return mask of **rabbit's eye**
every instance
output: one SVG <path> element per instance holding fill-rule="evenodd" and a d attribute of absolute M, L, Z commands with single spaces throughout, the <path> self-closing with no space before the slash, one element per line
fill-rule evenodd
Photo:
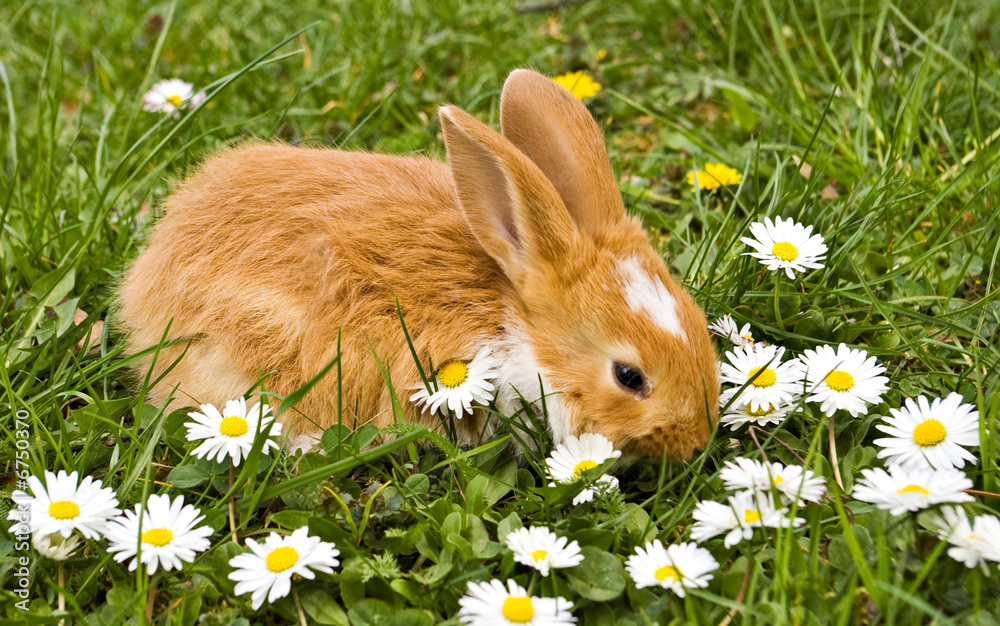
<path fill-rule="evenodd" d="M 646 396 L 645 381 L 642 372 L 639 368 L 616 361 L 613 365 L 613 371 L 616 381 L 624 388 L 642 396 Z"/>

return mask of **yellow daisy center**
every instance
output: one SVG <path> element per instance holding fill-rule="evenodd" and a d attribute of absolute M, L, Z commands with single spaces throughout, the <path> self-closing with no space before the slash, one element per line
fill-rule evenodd
<path fill-rule="evenodd" d="M 662 582 L 669 578 L 673 579 L 675 581 L 680 581 L 682 575 L 680 571 L 671 565 L 666 565 L 661 567 L 654 572 L 654 575 L 657 580 Z"/>
<path fill-rule="evenodd" d="M 537 550 L 530 553 L 533 559 L 537 562 L 544 560 L 548 554 L 546 550 Z"/>
<path fill-rule="evenodd" d="M 239 437 L 245 434 L 248 430 L 248 424 L 245 418 L 238 416 L 229 416 L 224 418 L 220 424 L 219 429 L 220 433 L 228 437 Z"/>
<path fill-rule="evenodd" d="M 776 476 L 773 481 L 775 485 L 778 485 L 782 483 L 784 479 L 780 476 Z"/>
<path fill-rule="evenodd" d="M 502 612 L 503 616 L 512 623 L 528 623 L 534 618 L 534 611 L 532 602 L 530 597 L 509 597 L 503 602 Z"/>
<path fill-rule="evenodd" d="M 598 466 L 598 464 L 592 460 L 587 459 L 579 462 L 574 466 L 573 473 L 574 477 L 578 478 L 582 476 L 583 472 L 594 468 Z"/>
<path fill-rule="evenodd" d="M 761 366 L 750 370 L 748 378 L 754 378 L 755 374 L 756 377 L 751 384 L 755 387 L 759 388 L 772 386 L 776 381 L 776 374 L 772 369 Z"/>
<path fill-rule="evenodd" d="M 799 251 L 797 247 L 788 242 L 776 242 L 772 248 L 772 254 L 776 257 L 784 261 L 794 261 L 799 255 Z"/>
<path fill-rule="evenodd" d="M 921 493 L 924 497 L 928 496 L 930 492 L 926 489 L 922 487 L 917 485 L 912 484 L 904 487 L 896 491 L 900 494 L 909 493 Z"/>
<path fill-rule="evenodd" d="M 298 560 L 299 556 L 295 549 L 289 546 L 284 546 L 274 550 L 266 557 L 266 564 L 269 570 L 275 573 L 283 572 L 293 566 Z"/>
<path fill-rule="evenodd" d="M 180 96 L 176 95 L 172 95 L 167 98 L 167 101 L 175 106 L 180 106 L 184 100 Z"/>
<path fill-rule="evenodd" d="M 749 510 L 745 510 L 744 517 L 744 522 L 748 524 L 758 522 L 761 518 L 760 513 L 755 510 L 751 510 L 747 509 Z"/>
<path fill-rule="evenodd" d="M 449 388 L 456 388 L 467 380 L 468 374 L 468 367 L 463 361 L 450 361 L 441 366 L 437 373 L 437 377 L 440 384 Z"/>
<path fill-rule="evenodd" d="M 835 391 L 840 392 L 844 392 L 850 390 L 854 385 L 855 379 L 850 373 L 840 370 L 833 370 L 826 376 L 824 380 L 829 387 Z"/>
<path fill-rule="evenodd" d="M 171 530 L 164 528 L 155 528 L 142 533 L 142 542 L 156 546 L 163 546 L 169 544 L 173 538 L 173 534 Z"/>
<path fill-rule="evenodd" d="M 63 520 L 76 518 L 80 512 L 78 505 L 70 501 L 58 501 L 50 504 L 49 507 L 49 515 L 54 518 Z"/>
<path fill-rule="evenodd" d="M 754 411 L 751 404 L 747 404 L 745 407 L 746 411 L 749 415 L 759 417 L 768 415 L 776 410 L 776 407 L 772 404 L 768 404 L 767 408 L 762 407 Z M 757 382 L 761 379 L 759 378 L 754 382 Z"/>
<path fill-rule="evenodd" d="M 913 439 L 916 444 L 923 447 L 929 447 L 934 446 L 942 442 L 946 437 L 946 430 L 943 424 L 939 421 L 935 419 L 931 419 L 918 424 L 913 431 Z"/>

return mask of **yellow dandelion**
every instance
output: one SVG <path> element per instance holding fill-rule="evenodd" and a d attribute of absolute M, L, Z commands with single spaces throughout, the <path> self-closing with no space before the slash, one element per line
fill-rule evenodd
<path fill-rule="evenodd" d="M 601 90 L 602 86 L 588 74 L 582 70 L 576 72 L 568 73 L 552 78 L 555 82 L 569 91 L 576 98 L 581 101 L 594 96 Z"/>
<path fill-rule="evenodd" d="M 741 174 L 734 169 L 723 164 L 706 163 L 704 169 L 690 172 L 687 175 L 687 181 L 692 187 L 692 192 L 700 189 L 703 191 L 715 191 L 721 187 L 739 184 L 742 179 Z"/>

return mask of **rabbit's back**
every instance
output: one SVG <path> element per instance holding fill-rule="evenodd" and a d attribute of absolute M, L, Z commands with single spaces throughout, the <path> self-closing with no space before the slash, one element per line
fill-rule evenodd
<path fill-rule="evenodd" d="M 157 376 L 187 348 L 187 354 L 154 390 L 152 398 L 159 401 L 177 384 L 177 404 L 220 403 L 243 393 L 264 374 L 276 371 L 265 383 L 266 389 L 285 395 L 310 379 L 341 350 L 343 413 L 337 407 L 336 375 L 330 375 L 297 408 L 323 427 L 341 417 L 349 424 L 357 417 L 384 422 L 392 417 L 379 413 L 388 392 L 372 354 L 377 355 L 399 386 L 418 380 L 396 313 L 397 297 L 419 355 L 464 355 L 470 337 L 494 337 L 502 323 L 506 280 L 472 235 L 458 205 L 447 166 L 433 160 L 269 145 L 231 150 L 211 159 L 165 203 L 165 213 L 154 227 L 148 245 L 129 270 L 119 292 L 119 320 L 134 351 L 157 344 L 170 323 L 169 338 L 193 336 L 193 340 L 161 352 L 152 371 Z"/>

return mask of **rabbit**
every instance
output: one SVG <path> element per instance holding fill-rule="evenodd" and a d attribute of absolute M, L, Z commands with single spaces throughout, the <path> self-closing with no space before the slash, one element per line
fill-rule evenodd
<path fill-rule="evenodd" d="M 527 402 L 538 407 L 543 398 L 552 442 L 585 433 L 601 433 L 628 455 L 662 455 L 679 462 L 705 446 L 718 417 L 719 375 L 704 313 L 671 276 L 637 220 L 626 213 L 598 125 L 583 104 L 549 78 L 523 68 L 510 73 L 500 96 L 501 135 L 454 105 L 438 110 L 449 164 L 430 159 L 275 145 L 246 145 L 212 156 L 165 201 L 164 211 L 119 286 L 116 316 L 133 353 L 164 339 L 190 338 L 139 360 L 138 373 L 161 377 L 148 398 L 173 408 L 200 403 L 220 403 L 246 393 L 264 377 L 265 390 L 285 396 L 311 379 L 340 353 L 339 369 L 325 376 L 281 419 L 295 447 L 308 447 L 332 423 L 388 425 L 396 419 L 392 396 L 379 367 L 388 372 L 405 415 L 431 428 L 441 428 L 442 420 L 410 402 L 410 391 L 423 385 L 397 313 L 397 301 L 421 364 L 471 358 L 486 346 L 497 364 L 494 409 L 510 417 Z M 496 417 L 480 406 L 452 422 L 460 444 L 471 445 L 494 428 Z"/>

